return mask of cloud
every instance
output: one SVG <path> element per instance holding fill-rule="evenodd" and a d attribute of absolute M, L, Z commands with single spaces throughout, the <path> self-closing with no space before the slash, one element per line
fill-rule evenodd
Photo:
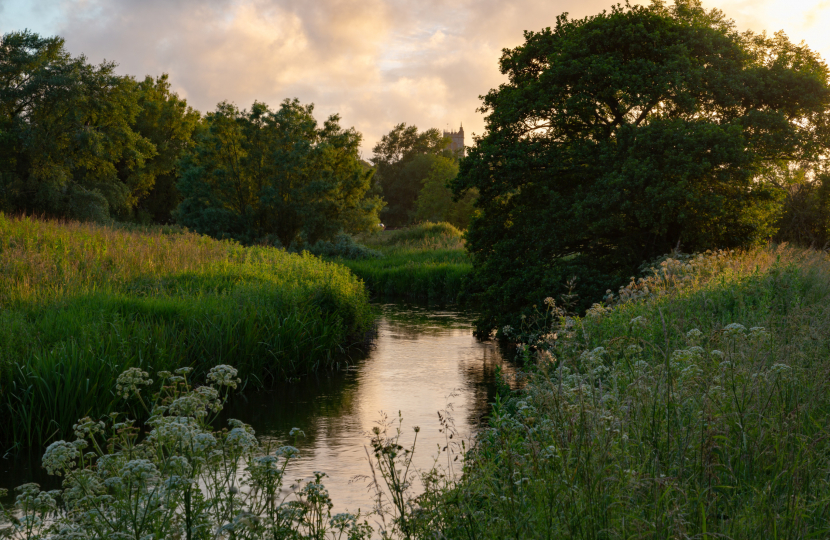
<path fill-rule="evenodd" d="M 174 88 L 199 110 L 208 111 L 225 99 L 247 108 L 255 99 L 276 107 L 282 99 L 297 97 L 304 103 L 315 102 L 318 119 L 339 112 L 344 126 L 353 126 L 364 134 L 364 153 L 368 156 L 374 143 L 400 121 L 422 128 L 456 126 L 462 121 L 467 131 L 483 132 L 479 96 L 504 81 L 497 67 L 502 48 L 520 45 L 524 30 L 555 26 L 556 16 L 568 10 L 572 17 L 581 17 L 610 8 L 610 0 L 513 0 L 420 0 L 143 0 L 0 0 L 0 29 L 8 32 L 10 24 L 64 36 L 72 54 L 85 53 L 91 61 L 113 60 L 119 63 L 119 71 L 140 77 L 168 72 Z M 791 0 L 725 0 L 717 4 L 743 28 L 778 30 L 782 26 L 797 42 L 804 37 L 819 50 L 830 49 L 830 42 L 820 31 L 828 26 L 827 0 L 817 0 L 794 9 Z"/>

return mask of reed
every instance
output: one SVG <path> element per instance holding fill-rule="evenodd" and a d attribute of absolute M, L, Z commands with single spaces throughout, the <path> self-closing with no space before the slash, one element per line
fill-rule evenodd
<path fill-rule="evenodd" d="M 355 260 L 335 259 L 340 263 L 348 267 L 365 282 L 373 295 L 383 298 L 400 298 L 438 303 L 453 303 L 457 301 L 465 279 L 472 269 L 471 261 L 464 248 L 464 242 L 460 231 L 448 223 L 426 223 L 406 229 L 385 231 L 360 238 L 361 242 L 383 254 L 382 258 Z"/>
<path fill-rule="evenodd" d="M 490 422 L 467 457 L 463 481 L 435 497 L 421 514 L 438 536 L 473 538 L 823 538 L 830 535 L 830 430 L 830 340 L 830 263 L 826 253 L 772 246 L 739 253 L 711 253 L 689 258 L 670 257 L 643 280 L 633 282 L 609 299 L 611 305 L 595 305 L 584 318 L 564 316 L 552 298 L 524 328 L 501 330 L 518 341 L 524 358 L 534 366 L 532 379 L 521 393 L 496 403 Z"/>
<path fill-rule="evenodd" d="M 67 432 L 79 417 L 106 415 L 115 408 L 114 381 L 128 367 L 139 367 L 150 372 L 191 366 L 197 379 L 217 364 L 234 362 L 248 385 L 260 386 L 308 371 L 330 368 L 345 360 L 341 353 L 370 327 L 373 317 L 364 285 L 344 267 L 307 255 L 290 254 L 271 248 L 249 248 L 181 231 L 157 229 L 137 231 L 87 224 L 0 216 L 0 405 L 5 410 L 0 421 L 0 440 L 6 446 L 41 446 Z"/>

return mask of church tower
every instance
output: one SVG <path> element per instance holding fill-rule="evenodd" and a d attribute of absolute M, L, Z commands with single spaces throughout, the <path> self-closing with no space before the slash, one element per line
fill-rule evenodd
<path fill-rule="evenodd" d="M 464 157 L 465 155 L 464 132 L 462 124 L 457 132 L 455 131 L 444 131 L 443 136 L 451 139 L 451 143 L 449 149 L 459 157 Z"/>

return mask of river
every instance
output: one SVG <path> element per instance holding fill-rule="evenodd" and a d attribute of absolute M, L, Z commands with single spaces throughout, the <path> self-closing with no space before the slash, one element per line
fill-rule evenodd
<path fill-rule="evenodd" d="M 333 512 L 361 510 L 364 514 L 373 507 L 367 480 L 358 478 L 370 474 L 366 451 L 371 431 L 384 414 L 397 422 L 398 415 L 403 419 L 401 441 L 406 447 L 412 442 L 415 426 L 420 427 L 414 462 L 416 468 L 424 470 L 432 465 L 438 449 L 447 444 L 438 413 L 446 410 L 455 425 L 454 443 L 472 436 L 487 413 L 496 393 L 496 372 L 499 367 L 512 382 L 515 371 L 511 363 L 504 360 L 493 342 L 481 342 L 472 336 L 472 313 L 399 304 L 383 304 L 380 309 L 376 339 L 368 351 L 355 359 L 341 372 L 320 374 L 258 392 L 245 392 L 235 397 L 223 413 L 224 419 L 237 418 L 252 425 L 259 437 L 273 440 L 274 444 L 291 444 L 300 449 L 300 455 L 289 468 L 287 479 L 310 479 L 315 471 L 324 471 L 328 476 L 324 482 L 335 505 Z M 25 482 L 36 481 L 51 488 L 58 486 L 37 467 L 29 467 L 17 460 L 3 459 L 0 463 L 0 487 L 12 488 Z M 296 427 L 306 434 L 296 440 L 289 437 L 290 430 Z"/>

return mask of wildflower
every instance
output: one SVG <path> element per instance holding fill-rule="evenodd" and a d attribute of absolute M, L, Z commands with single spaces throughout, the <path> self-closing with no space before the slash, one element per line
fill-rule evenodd
<path fill-rule="evenodd" d="M 116 392 L 126 400 L 133 395 L 139 395 L 139 386 L 146 386 L 152 384 L 152 379 L 149 379 L 148 373 L 138 368 L 134 367 L 128 369 L 118 376 L 116 383 Z"/>
<path fill-rule="evenodd" d="M 196 418 L 202 418 L 208 414 L 205 408 L 206 402 L 200 398 L 199 394 L 194 393 L 180 397 L 171 403 L 168 410 L 171 415 L 178 416 L 192 416 Z"/>
<path fill-rule="evenodd" d="M 544 304 L 550 307 L 556 306 L 555 305 L 555 300 L 551 297 L 546 297 L 544 300 Z"/>
<path fill-rule="evenodd" d="M 686 338 L 691 342 L 696 343 L 702 338 L 703 334 L 699 329 L 693 328 L 686 333 Z"/>
<path fill-rule="evenodd" d="M 238 384 L 241 383 L 241 379 L 237 378 L 238 371 L 233 367 L 226 365 L 218 365 L 210 369 L 207 378 L 208 380 L 213 382 L 216 386 L 225 386 L 236 389 Z"/>
<path fill-rule="evenodd" d="M 725 356 L 723 352 L 719 350 L 711 350 L 709 354 L 714 358 L 717 360 L 722 360 Z"/>
<path fill-rule="evenodd" d="M 275 457 L 283 457 L 289 459 L 296 456 L 300 453 L 298 449 L 294 446 L 286 445 L 288 446 L 283 446 L 279 448 L 275 452 Z"/>
<path fill-rule="evenodd" d="M 158 476 L 158 471 L 155 466 L 151 461 L 144 459 L 135 459 L 127 462 L 120 470 L 120 476 L 124 481 L 131 482 L 129 481 L 143 482 L 151 480 Z"/>
<path fill-rule="evenodd" d="M 85 417 L 77 424 L 73 425 L 73 429 L 74 433 L 78 439 L 83 439 L 87 437 L 91 437 L 104 431 L 105 426 L 103 422 L 94 422 L 89 417 Z"/>
<path fill-rule="evenodd" d="M 728 338 L 735 339 L 742 337 L 746 334 L 746 327 L 738 323 L 731 323 L 724 328 L 724 333 Z"/>
<path fill-rule="evenodd" d="M 50 475 L 61 475 L 63 471 L 67 471 L 75 466 L 75 461 L 80 455 L 79 450 L 72 444 L 65 441 L 56 441 L 48 446 L 42 458 L 42 465 Z"/>
<path fill-rule="evenodd" d="M 769 333 L 765 329 L 764 327 L 752 327 L 749 331 L 749 339 L 753 342 L 759 342 L 769 337 Z"/>
<path fill-rule="evenodd" d="M 775 363 L 777 364 L 772 365 L 769 370 L 770 374 L 775 375 L 781 375 L 785 374 L 793 369 L 788 365 L 780 363 Z"/>
<path fill-rule="evenodd" d="M 256 438 L 249 430 L 239 427 L 234 427 L 228 434 L 226 440 L 228 444 L 242 450 L 246 449 L 255 445 L 256 443 Z"/>
<path fill-rule="evenodd" d="M 289 435 L 291 438 L 299 436 L 305 437 L 305 433 L 300 429 L 296 427 L 295 427 L 290 430 Z"/>
<path fill-rule="evenodd" d="M 509 325 L 505 325 L 502 330 L 504 335 L 509 335 L 513 332 L 513 328 Z"/>
<path fill-rule="evenodd" d="M 639 328 L 643 329 L 647 327 L 647 320 L 642 316 L 638 316 L 630 320 L 630 326 L 633 328 Z"/>

